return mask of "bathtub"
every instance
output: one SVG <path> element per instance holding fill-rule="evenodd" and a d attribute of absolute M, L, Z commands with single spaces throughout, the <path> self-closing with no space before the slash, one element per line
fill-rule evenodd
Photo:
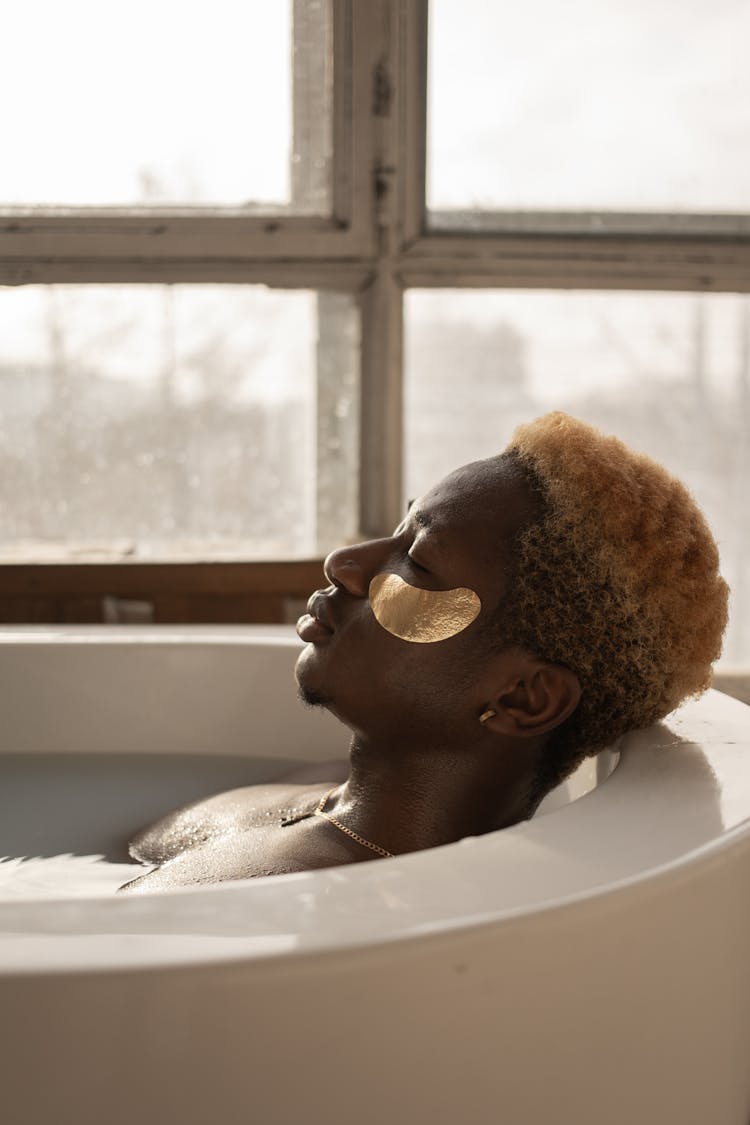
<path fill-rule="evenodd" d="M 300 645 L 290 628 L 262 627 L 0 629 L 3 740 L 0 853 L 34 856 L 41 870 L 76 861 L 98 877 L 16 896 L 0 882 L 0 1104 L 11 1125 L 74 1122 L 79 1125 L 286 1123 L 474 1123 L 614 1125 L 747 1125 L 750 1115 L 750 708 L 714 691 L 584 767 L 528 823 L 431 851 L 332 869 L 144 896 L 114 896 L 114 885 L 141 868 L 124 865 L 123 840 L 144 822 L 201 792 L 278 777 L 293 765 L 345 754 L 348 734 L 326 713 L 306 710 L 297 700 L 292 671 Z"/>

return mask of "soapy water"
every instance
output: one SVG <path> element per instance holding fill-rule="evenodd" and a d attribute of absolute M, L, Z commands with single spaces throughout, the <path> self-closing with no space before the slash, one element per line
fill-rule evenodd
<path fill-rule="evenodd" d="M 67 853 L 49 857 L 0 857 L 0 900 L 62 899 L 111 896 L 126 882 L 153 869 L 136 863 L 111 863 L 103 855 L 78 855 Z"/>

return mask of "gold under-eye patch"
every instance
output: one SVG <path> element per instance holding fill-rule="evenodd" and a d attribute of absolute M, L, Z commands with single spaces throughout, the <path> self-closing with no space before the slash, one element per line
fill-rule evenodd
<path fill-rule="evenodd" d="M 412 586 L 395 573 L 375 575 L 369 586 L 369 599 L 373 614 L 381 626 L 393 635 L 410 642 L 426 643 L 444 640 L 459 633 L 474 621 L 481 609 L 481 602 L 477 594 L 467 587 L 441 591 L 421 589 Z"/>

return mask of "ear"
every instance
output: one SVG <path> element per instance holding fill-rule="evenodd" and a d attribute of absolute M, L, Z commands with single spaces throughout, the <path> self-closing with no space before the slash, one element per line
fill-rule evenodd
<path fill-rule="evenodd" d="M 562 724 L 574 711 L 580 701 L 581 689 L 577 675 L 564 665 L 546 661 L 524 652 L 518 654 L 502 686 L 492 694 L 488 705 L 495 713 L 483 721 L 484 728 L 495 733 L 527 738 L 546 734 Z"/>

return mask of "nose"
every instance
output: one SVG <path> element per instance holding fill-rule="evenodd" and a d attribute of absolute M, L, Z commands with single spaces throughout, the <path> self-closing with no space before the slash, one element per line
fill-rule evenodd
<path fill-rule="evenodd" d="M 356 597 L 366 597 L 372 579 L 382 565 L 392 547 L 392 539 L 379 539 L 364 542 L 356 545 L 339 548 L 328 555 L 324 563 L 324 574 L 330 584 L 343 588 Z"/>

